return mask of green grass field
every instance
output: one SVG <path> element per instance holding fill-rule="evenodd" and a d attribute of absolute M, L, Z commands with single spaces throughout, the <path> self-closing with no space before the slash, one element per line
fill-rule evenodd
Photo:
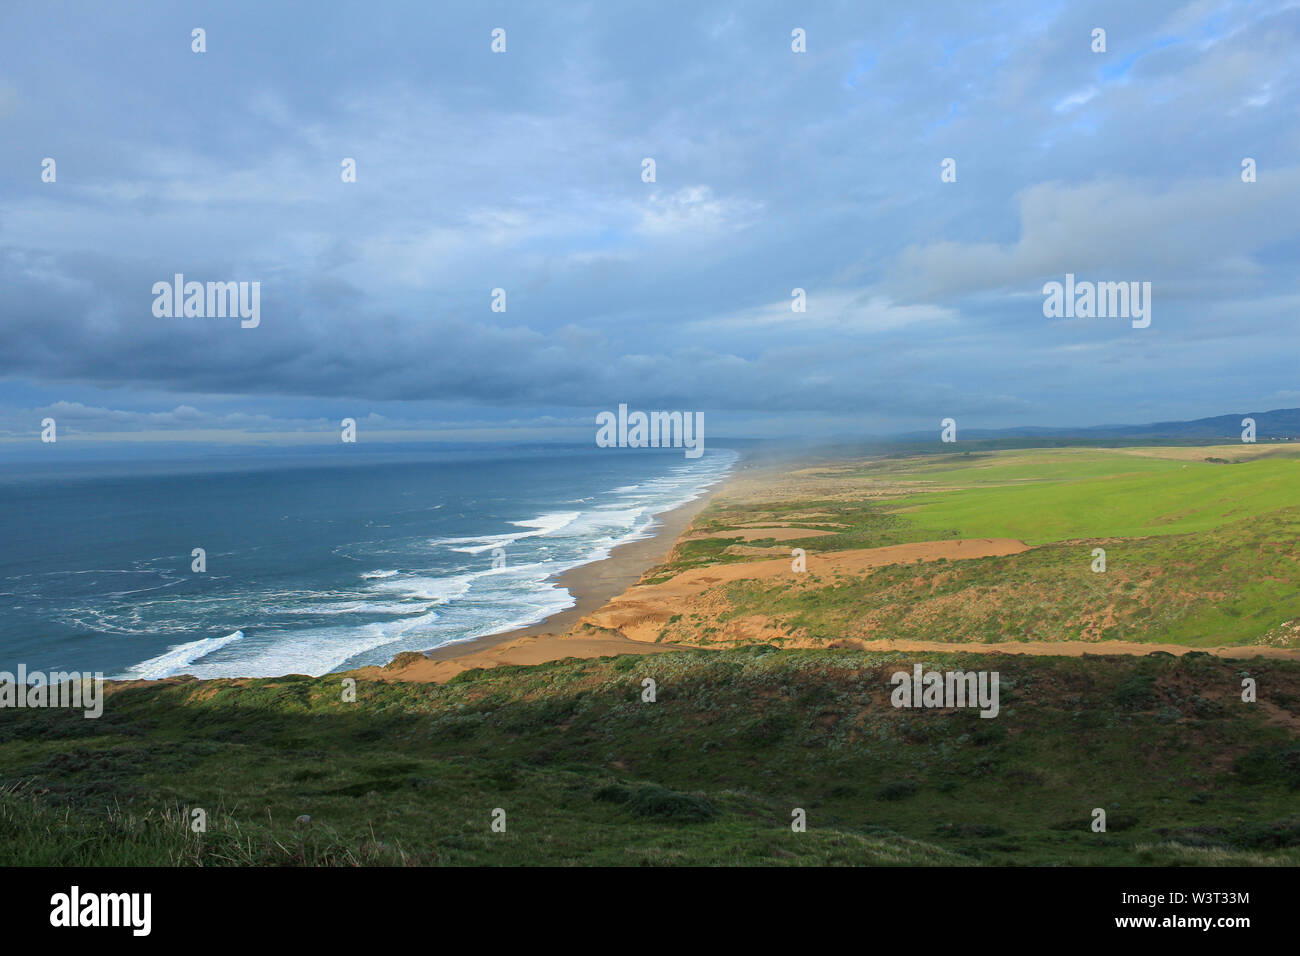
<path fill-rule="evenodd" d="M 905 515 L 916 529 L 938 535 L 955 530 L 960 537 L 1014 537 L 1033 545 L 1076 538 L 1134 537 L 1204 531 L 1300 504 L 1300 458 L 1269 458 L 1229 465 L 1090 453 L 1043 452 L 1033 455 L 1016 454 L 1007 463 L 942 472 L 945 481 L 969 483 L 967 489 L 936 494 L 911 496 L 892 502 L 892 513 Z"/>
<path fill-rule="evenodd" d="M 755 560 L 751 549 L 767 547 L 776 555 L 797 547 L 809 552 L 809 573 L 776 584 L 754 580 L 728 586 L 722 621 L 755 614 L 767 615 L 793 636 L 829 641 L 848 637 L 966 642 L 1098 640 L 1168 643 L 1195 647 L 1238 645 L 1300 646 L 1300 451 L 1286 445 L 1228 464 L 1229 448 L 1168 449 L 1057 449 L 929 456 L 867 463 L 846 472 L 874 495 L 732 505 L 724 501 L 706 511 L 698 525 L 711 536 L 690 542 L 650 579 L 659 582 L 688 567 Z M 891 566 L 860 577 L 832 577 L 817 573 L 816 553 L 917 542 L 983 537 L 1020 539 L 1034 550 L 1004 557 Z M 753 540 L 739 554 L 729 533 L 756 515 L 831 533 L 785 541 Z M 700 627 L 717 624 L 685 616 L 664 633 L 664 640 L 692 642 Z M 1097 546 L 1106 551 L 1106 571 L 1092 570 Z"/>
<path fill-rule="evenodd" d="M 762 646 L 734 651 L 615 658 L 466 673 L 447 685 L 361 684 L 356 703 L 341 702 L 339 678 L 198 682 L 130 688 L 110 696 L 104 717 L 94 722 L 66 712 L 13 711 L 0 726 L 0 862 L 7 864 L 971 864 L 1300 864 L 1300 746 L 1283 723 L 1300 717 L 1300 663 L 1229 663 L 1208 657 L 1046 659 L 959 655 L 902 656 L 845 651 L 782 651 Z M 988 721 L 969 711 L 900 710 L 889 704 L 889 675 L 916 660 L 931 668 L 996 669 L 1002 674 L 1001 715 Z M 1261 703 L 1239 701 L 1243 675 L 1259 681 Z M 208 813 L 208 831 L 196 835 L 185 826 L 196 807 Z M 657 702 L 639 699 L 645 676 L 658 681 Z M 1097 806 L 1108 812 L 1107 833 L 1089 829 Z M 808 832 L 791 832 L 793 809 L 807 812 Z M 489 829 L 495 808 L 506 810 L 506 832 Z"/>

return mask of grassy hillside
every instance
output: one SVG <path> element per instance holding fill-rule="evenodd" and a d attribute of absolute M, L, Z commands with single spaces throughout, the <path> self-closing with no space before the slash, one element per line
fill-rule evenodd
<path fill-rule="evenodd" d="M 964 655 L 901 656 L 830 650 L 782 651 L 761 645 L 744 650 L 617 658 L 468 672 L 447 685 L 362 683 L 355 704 L 341 701 L 340 678 L 158 683 L 115 691 L 100 721 L 56 711 L 7 711 L 0 725 L 0 862 L 7 864 L 244 863 L 628 864 L 985 864 L 1300 863 L 1300 748 L 1293 733 L 1300 713 L 1300 665 L 1286 661 L 1229 663 L 1206 656 L 1058 659 Z M 899 710 L 889 705 L 889 675 L 916 660 L 935 668 L 997 669 L 1002 675 L 1002 714 L 993 721 L 969 711 Z M 1261 702 L 1244 705 L 1238 695 L 1245 674 L 1258 680 Z M 184 824 L 196 806 L 208 811 L 208 832 L 192 834 Z M 1090 832 L 1092 808 L 1108 810 L 1108 833 Z M 790 832 L 792 809 L 807 810 L 808 833 Z M 506 810 L 506 833 L 489 830 L 493 808 Z M 645 677 L 657 680 L 657 702 L 640 701 Z"/>
<path fill-rule="evenodd" d="M 1051 449 L 874 461 L 815 472 L 794 494 L 771 500 L 720 500 L 696 522 L 701 532 L 648 578 L 663 583 L 680 571 L 713 563 L 738 564 L 803 548 L 809 555 L 808 572 L 720 585 L 712 593 L 665 629 L 663 640 L 690 643 L 716 633 L 725 642 L 727 622 L 760 614 L 797 640 L 834 641 L 847 637 L 967 642 L 1097 640 L 1171 643 L 1194 647 L 1249 644 L 1300 647 L 1300 460 L 1294 447 L 1243 446 L 1188 449 Z M 1017 538 L 1036 547 L 1027 552 L 1003 557 L 896 565 L 856 577 L 819 574 L 816 554 L 932 540 Z M 739 539 L 740 530 L 762 524 L 820 532 L 806 537 Z M 1093 549 L 1106 551 L 1105 573 L 1093 572 Z"/>
<path fill-rule="evenodd" d="M 862 577 L 819 574 L 814 560 L 808 574 L 778 581 L 738 581 L 722 590 L 728 608 L 717 615 L 719 623 L 750 615 L 763 615 L 802 639 L 834 641 L 848 637 L 964 642 L 1108 640 L 1178 644 L 1195 647 L 1252 644 L 1288 646 L 1300 645 L 1300 628 L 1288 623 L 1300 619 L 1300 579 L 1294 542 L 1300 539 L 1300 508 L 1292 508 L 1198 534 L 1046 545 L 1014 556 L 884 567 Z M 687 641 L 703 621 L 685 615 L 666 629 L 665 641 Z M 1107 572 L 1092 572 L 1092 546 L 1106 546 Z"/>

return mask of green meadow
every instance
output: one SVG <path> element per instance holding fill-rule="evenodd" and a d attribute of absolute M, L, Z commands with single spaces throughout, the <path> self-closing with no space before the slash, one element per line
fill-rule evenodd
<path fill-rule="evenodd" d="M 891 513 L 904 515 L 917 531 L 972 537 L 1013 537 L 1033 545 L 1075 538 L 1133 537 L 1203 531 L 1300 504 L 1300 458 L 1265 458 L 1233 464 L 1161 459 L 1095 451 L 1084 453 L 1043 452 L 1036 455 L 1015 454 L 984 467 L 975 464 L 930 472 L 933 480 L 970 485 L 960 490 L 908 496 L 892 501 Z"/>
<path fill-rule="evenodd" d="M 1300 863 L 1300 748 L 1291 729 L 1300 717 L 1300 664 L 1284 661 L 1228 662 L 1204 655 L 1066 659 L 952 654 L 914 656 L 830 650 L 782 650 L 764 645 L 729 651 L 622 657 L 467 672 L 446 685 L 361 683 L 354 704 L 342 701 L 340 677 L 168 683 L 117 690 L 98 721 L 59 711 L 10 711 L 0 725 L 0 858 L 3 864 L 243 865 L 722 864 L 785 865 L 1259 865 Z M 995 720 L 964 710 L 900 710 L 890 704 L 890 675 L 918 662 L 928 669 L 990 669 L 1001 673 L 1001 712 Z M 1259 703 L 1240 701 L 1241 680 L 1258 681 Z M 658 684 L 654 703 L 641 700 L 646 677 Z M 196 808 L 207 813 L 204 833 L 189 827 Z M 806 812 L 806 833 L 790 828 L 796 808 Z M 1096 808 L 1106 811 L 1106 832 L 1091 829 Z M 490 828 L 497 809 L 505 812 L 505 832 Z"/>
<path fill-rule="evenodd" d="M 1005 641 L 1117 640 L 1202 647 L 1228 645 L 1300 646 L 1300 448 L 1284 445 L 1231 461 L 1232 449 L 1058 449 L 941 455 L 869 462 L 826 474 L 862 493 L 807 500 L 715 504 L 697 522 L 709 536 L 689 543 L 650 577 L 657 582 L 689 567 L 754 560 L 756 548 L 782 555 L 797 547 L 808 552 L 808 573 L 775 582 L 749 579 L 725 586 L 728 608 L 712 620 L 687 614 L 666 628 L 662 640 L 698 643 L 701 629 L 750 615 L 766 615 L 793 637 L 831 642 L 847 637 L 990 643 Z M 1033 546 L 1031 551 L 1009 556 L 888 566 L 860 576 L 823 574 L 815 558 L 823 552 L 965 538 L 1015 538 Z M 753 520 L 756 513 L 768 520 L 826 532 L 815 537 L 739 542 L 727 533 Z M 1105 571 L 1094 570 L 1094 549 L 1105 549 Z"/>

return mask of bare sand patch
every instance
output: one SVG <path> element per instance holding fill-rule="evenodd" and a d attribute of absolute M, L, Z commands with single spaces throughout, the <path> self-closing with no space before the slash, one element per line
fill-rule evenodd
<path fill-rule="evenodd" d="M 692 610 L 701 611 L 715 610 L 707 592 L 719 586 L 742 580 L 755 580 L 766 583 L 785 583 L 794 577 L 790 557 L 688 569 L 661 583 L 635 586 L 610 600 L 605 606 L 583 618 L 582 623 L 621 634 L 635 641 L 654 642 L 672 617 Z M 808 556 L 807 573 L 859 575 L 873 568 L 896 564 L 932 561 L 940 559 L 957 560 L 1016 554 L 1029 550 L 1029 546 L 1017 539 L 964 539 L 913 543 L 876 548 L 822 553 Z"/>
<path fill-rule="evenodd" d="M 656 654 L 686 649 L 674 644 L 646 645 L 615 635 L 587 637 L 546 634 L 524 637 L 440 661 L 427 657 L 400 667 L 364 667 L 350 673 L 364 680 L 408 680 L 440 684 L 465 671 L 483 667 L 498 667 L 504 665 L 534 665 L 567 658 L 616 657 L 620 654 Z"/>
<path fill-rule="evenodd" d="M 659 653 L 687 649 L 681 646 L 668 644 L 651 646 L 616 635 L 593 637 L 547 634 L 527 636 L 448 659 L 423 658 L 400 667 L 366 667 L 350 673 L 360 679 L 382 681 L 444 682 L 467 670 L 505 665 L 533 665 L 571 658 L 594 658 L 633 654 Z"/>

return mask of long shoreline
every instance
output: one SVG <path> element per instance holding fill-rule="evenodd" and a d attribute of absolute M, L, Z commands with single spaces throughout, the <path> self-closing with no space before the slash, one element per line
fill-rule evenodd
<path fill-rule="evenodd" d="M 691 522 L 736 473 L 735 469 L 691 501 L 655 516 L 656 523 L 646 537 L 615 546 L 607 557 L 564 571 L 555 578 L 554 584 L 567 589 L 575 601 L 573 606 L 554 613 L 536 623 L 470 639 L 442 645 L 422 653 L 431 660 L 446 661 L 470 656 L 521 638 L 562 635 L 571 630 L 582 618 L 595 611 L 636 583 L 647 570 L 662 562 Z"/>

